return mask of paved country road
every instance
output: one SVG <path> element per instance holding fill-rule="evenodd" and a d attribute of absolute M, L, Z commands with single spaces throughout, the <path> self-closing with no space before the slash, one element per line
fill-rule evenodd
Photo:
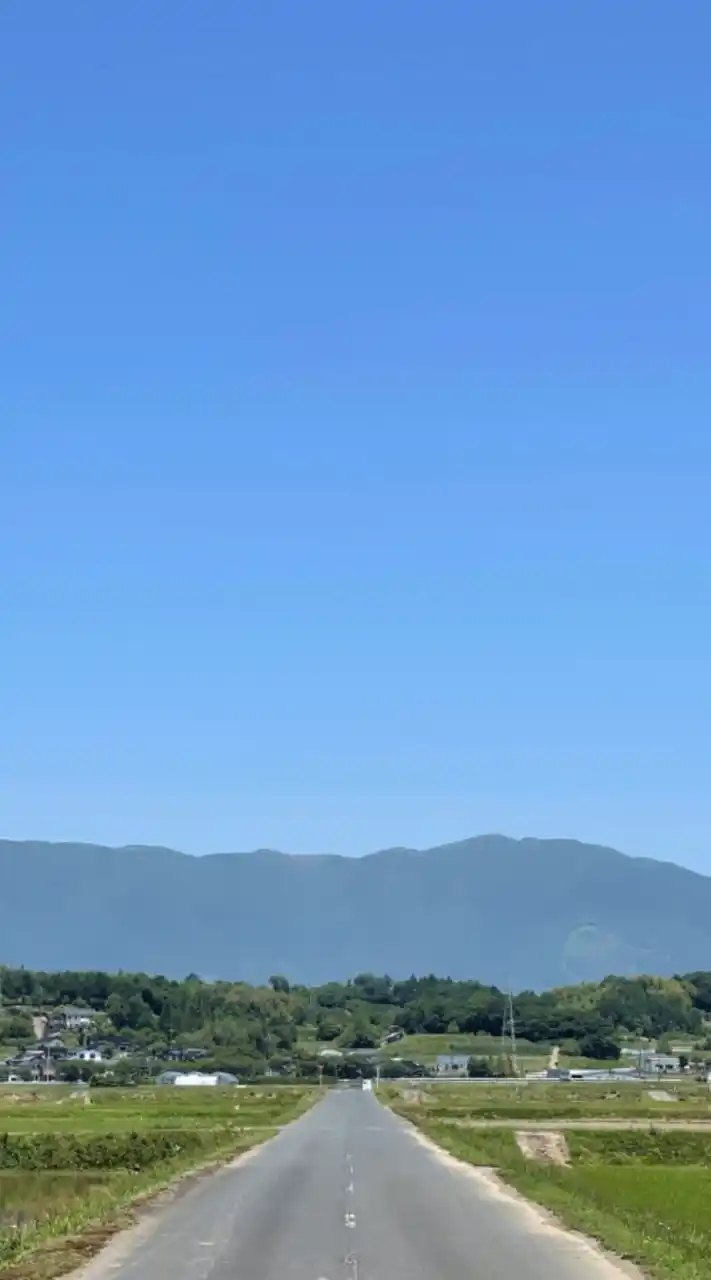
<path fill-rule="evenodd" d="M 201 1180 L 173 1203 L 119 1238 L 78 1274 L 85 1280 L 470 1280 L 617 1280 L 631 1271 L 598 1254 L 593 1247 L 544 1221 L 537 1211 L 497 1188 L 481 1173 L 467 1172 L 429 1146 L 416 1132 L 380 1104 L 372 1093 L 348 1089 L 330 1092 L 318 1105 L 274 1139 L 230 1168 Z"/>

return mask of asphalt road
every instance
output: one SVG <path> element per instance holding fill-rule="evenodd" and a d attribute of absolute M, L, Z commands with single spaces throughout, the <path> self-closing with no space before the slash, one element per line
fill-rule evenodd
<path fill-rule="evenodd" d="M 234 1167 L 202 1180 L 147 1222 L 118 1239 L 80 1273 L 85 1280 L 277 1280 L 561 1280 L 617 1280 L 626 1272 L 579 1240 L 542 1221 L 535 1211 L 491 1186 L 483 1175 L 465 1172 L 427 1146 L 408 1126 L 379 1104 L 374 1095 L 356 1090 L 331 1091 L 312 1111 Z"/>

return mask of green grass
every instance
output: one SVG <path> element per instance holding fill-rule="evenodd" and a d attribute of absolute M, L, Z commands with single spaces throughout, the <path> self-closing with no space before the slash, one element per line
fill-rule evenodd
<path fill-rule="evenodd" d="M 109 1233 L 126 1220 L 126 1213 L 138 1200 L 171 1183 L 177 1176 L 231 1157 L 268 1138 L 310 1106 L 317 1096 L 317 1089 L 302 1087 L 180 1090 L 168 1087 L 161 1089 L 91 1091 L 90 1103 L 48 1090 L 34 1098 L 24 1093 L 18 1102 L 7 1094 L 0 1098 L 0 1276 L 7 1280 L 46 1280 L 64 1272 L 105 1241 Z"/>
<path fill-rule="evenodd" d="M 636 1164 L 674 1166 L 678 1165 L 711 1166 L 711 1132 L 641 1130 L 617 1131 L 594 1130 L 582 1131 L 573 1131 L 566 1132 L 566 1139 L 572 1162 L 576 1164 L 602 1164 L 615 1165 Z"/>
<path fill-rule="evenodd" d="M 266 1126 L 271 1128 L 288 1122 L 298 1114 L 305 1100 L 312 1096 L 312 1088 L 296 1086 L 280 1086 L 277 1091 L 266 1088 L 177 1089 L 167 1086 L 163 1088 L 143 1088 L 130 1090 L 94 1089 L 80 1097 L 72 1096 L 72 1090 L 63 1091 L 54 1088 L 0 1096 L 0 1133 L 131 1131 L 137 1128 L 166 1128 L 219 1127 L 227 1122 L 236 1122 L 243 1128 Z"/>
<path fill-rule="evenodd" d="M 433 1061 L 438 1054 L 457 1053 L 468 1053 L 474 1056 L 501 1056 L 501 1041 L 499 1037 L 462 1034 L 457 1033 L 437 1035 L 417 1034 L 407 1036 L 382 1048 L 384 1056 L 407 1059 L 424 1062 Z M 516 1043 L 521 1056 L 534 1056 L 547 1063 L 550 1050 L 522 1039 Z"/>
<path fill-rule="evenodd" d="M 92 1195 L 97 1188 L 107 1188 L 113 1175 L 98 1172 L 86 1173 L 31 1172 L 14 1170 L 0 1172 L 0 1239 L 10 1231 L 17 1232 L 29 1226 L 42 1224 L 52 1217 L 69 1213 L 88 1195 Z"/>
<path fill-rule="evenodd" d="M 383 1057 L 408 1059 L 431 1065 L 439 1054 L 456 1053 L 466 1053 L 473 1056 L 498 1058 L 502 1056 L 501 1037 L 458 1033 L 440 1034 L 412 1034 L 382 1047 Z M 552 1046 L 520 1039 L 517 1043 L 517 1052 L 522 1061 L 521 1066 L 524 1072 L 543 1069 L 548 1065 Z M 563 1052 L 560 1056 L 559 1065 L 570 1067 L 586 1065 L 598 1067 L 602 1064 L 577 1056 L 572 1056 Z"/>
<path fill-rule="evenodd" d="M 415 1099 L 415 1111 L 424 1107 L 429 1115 L 454 1122 L 481 1121 L 537 1121 L 573 1119 L 692 1120 L 711 1121 L 711 1096 L 707 1088 L 690 1084 L 666 1085 L 668 1091 L 676 1101 L 656 1102 L 649 1097 L 649 1084 L 625 1084 L 618 1087 L 613 1084 L 549 1084 L 534 1082 L 511 1086 L 483 1084 L 440 1084 L 428 1086 L 415 1081 L 411 1086 L 405 1084 L 385 1086 L 383 1095 L 401 1114 L 408 1115 Z"/>
<path fill-rule="evenodd" d="M 503 1170 L 505 1176 L 521 1191 L 557 1213 L 567 1224 L 597 1238 L 609 1248 L 643 1266 L 648 1273 L 662 1280 L 706 1280 L 711 1274 L 711 1221 L 708 1210 L 711 1199 L 711 1169 L 691 1166 L 601 1165 L 565 1169 L 534 1165 L 530 1163 L 523 1169 Z"/>
<path fill-rule="evenodd" d="M 502 1170 L 522 1161 L 512 1130 L 459 1130 L 446 1126 L 421 1114 L 414 1122 L 421 1131 L 434 1142 L 461 1160 L 476 1166 L 481 1166 Z"/>
<path fill-rule="evenodd" d="M 520 1192 L 554 1212 L 566 1225 L 598 1239 L 605 1247 L 642 1266 L 647 1274 L 659 1280 L 709 1280 L 711 1273 L 711 1134 L 692 1132 L 573 1130 L 565 1133 L 572 1164 L 566 1167 L 538 1163 L 521 1155 L 513 1130 L 456 1128 L 425 1105 L 395 1106 L 430 1138 L 458 1158 L 474 1165 L 493 1167 Z"/>
<path fill-rule="evenodd" d="M 74 1171 L 126 1169 L 138 1171 L 181 1155 L 199 1157 L 208 1156 L 218 1147 L 231 1145 L 234 1138 L 237 1146 L 244 1132 L 234 1124 L 223 1128 L 149 1129 L 118 1133 L 75 1134 L 38 1133 L 27 1135 L 0 1134 L 0 1171 Z"/>

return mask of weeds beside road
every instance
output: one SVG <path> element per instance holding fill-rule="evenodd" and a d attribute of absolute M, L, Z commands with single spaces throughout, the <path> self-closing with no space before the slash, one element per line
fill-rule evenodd
<path fill-rule="evenodd" d="M 102 1244 L 115 1229 L 128 1221 L 132 1205 L 190 1172 L 228 1160 L 270 1137 L 311 1105 L 318 1093 L 310 1087 L 279 1087 L 278 1091 L 265 1088 L 180 1090 L 173 1088 L 95 1092 L 85 1098 L 57 1094 L 51 1090 L 0 1095 L 0 1275 L 5 1280 L 47 1280 L 69 1269 Z"/>
<path fill-rule="evenodd" d="M 493 1168 L 518 1191 L 552 1211 L 568 1226 L 582 1231 L 621 1256 L 637 1263 L 658 1280 L 708 1280 L 711 1275 L 711 1130 L 693 1129 L 693 1117 L 709 1119 L 708 1093 L 686 1088 L 683 1101 L 665 1104 L 683 1112 L 686 1128 L 655 1130 L 653 1121 L 666 1106 L 652 1101 L 644 1088 L 610 1098 L 611 1089 L 583 1093 L 575 1086 L 554 1086 L 553 1092 L 498 1088 L 495 1098 L 453 1085 L 409 1094 L 406 1089 L 385 1088 L 380 1097 L 439 1146 L 467 1163 Z M 519 1129 L 524 1137 L 532 1116 L 538 1136 L 545 1130 L 545 1119 L 564 1123 L 567 1162 L 539 1160 L 524 1155 L 516 1135 Z M 604 1127 L 617 1114 L 619 1127 L 594 1128 L 595 1108 Z M 587 1123 L 582 1130 L 574 1127 L 582 1113 Z M 525 1150 L 536 1151 L 536 1144 L 523 1144 Z"/>

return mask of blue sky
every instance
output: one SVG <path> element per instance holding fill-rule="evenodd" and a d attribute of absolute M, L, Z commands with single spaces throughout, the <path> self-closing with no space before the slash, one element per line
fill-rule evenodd
<path fill-rule="evenodd" d="M 710 803 L 711 168 L 708 0 L 538 0 L 360 3 L 154 0 L 38 0 L 3 6 L 0 244 L 0 521 L 1 553 L 0 830 L 5 836 L 169 844 L 194 852 L 262 846 L 357 853 L 392 844 L 429 845 L 483 831 L 581 837 L 711 870 Z"/>

